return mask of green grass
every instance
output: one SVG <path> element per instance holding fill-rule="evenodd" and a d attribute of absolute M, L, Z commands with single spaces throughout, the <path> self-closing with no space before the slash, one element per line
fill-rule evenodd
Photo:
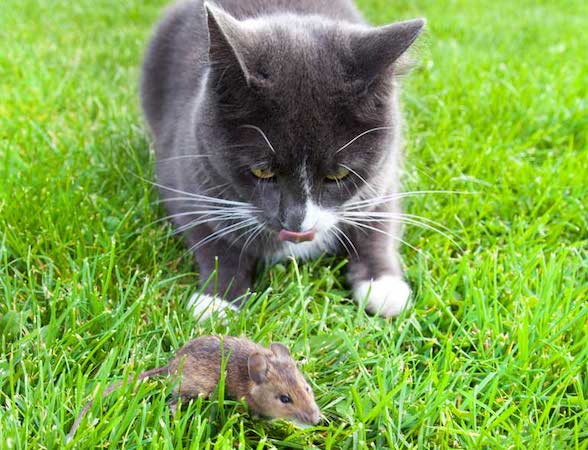
<path fill-rule="evenodd" d="M 444 189 L 475 192 L 471 195 L 429 195 L 408 199 L 407 210 L 444 224 L 456 233 L 461 249 L 437 233 L 409 227 L 405 239 L 420 251 L 403 248 L 408 278 L 414 289 L 415 307 L 395 321 L 368 317 L 352 304 L 344 278 L 345 262 L 330 258 L 302 265 L 276 265 L 261 277 L 250 307 L 225 325 L 196 324 L 184 308 L 197 280 L 189 257 L 163 224 L 144 227 L 163 216 L 154 189 L 136 176 L 152 178 L 152 158 L 137 104 L 138 67 L 144 43 L 164 1 L 114 0 L 88 1 L 2 0 L 0 16 L 0 448 L 57 448 L 65 445 L 65 435 L 89 395 L 114 381 L 164 363 L 188 338 L 211 333 L 243 334 L 264 344 L 276 339 L 289 345 L 311 381 L 329 423 L 314 429 L 298 430 L 286 423 L 268 423 L 249 418 L 241 404 L 200 400 L 173 418 L 165 404 L 168 388 L 162 379 L 127 387 L 93 408 L 72 445 L 78 448 L 233 448 L 311 448 L 588 448 L 588 144 L 588 3 L 582 0 L 492 1 L 363 0 L 360 6 L 377 23 L 417 16 L 429 18 L 429 30 L 419 51 L 423 63 L 405 82 L 404 100 L 408 122 L 406 189 Z"/>

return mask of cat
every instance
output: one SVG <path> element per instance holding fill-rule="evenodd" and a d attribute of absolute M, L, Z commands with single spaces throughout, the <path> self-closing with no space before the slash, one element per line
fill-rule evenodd
<path fill-rule="evenodd" d="M 348 277 L 355 301 L 370 313 L 388 317 L 397 315 L 409 304 L 410 290 L 404 279 L 397 247 L 401 237 L 399 194 L 402 120 L 398 102 L 399 78 L 405 54 L 425 25 L 424 18 L 373 28 L 366 23 L 352 0 L 218 0 L 214 3 L 191 0 L 172 5 L 157 28 L 145 55 L 141 84 L 142 107 L 156 150 L 156 171 L 161 198 L 178 233 L 182 234 L 199 267 L 201 290 L 190 299 L 190 306 L 200 319 L 241 307 L 251 286 L 258 261 L 273 262 L 292 256 L 305 259 L 327 252 L 348 255 Z"/>

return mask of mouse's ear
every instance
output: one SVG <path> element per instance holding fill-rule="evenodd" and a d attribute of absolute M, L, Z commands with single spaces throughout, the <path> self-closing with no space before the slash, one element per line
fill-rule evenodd
<path fill-rule="evenodd" d="M 275 356 L 279 358 L 290 358 L 290 353 L 288 348 L 284 345 L 280 343 L 273 343 L 270 345 L 270 349 Z"/>
<path fill-rule="evenodd" d="M 248 370 L 250 378 L 257 384 L 261 384 L 265 382 L 267 378 L 268 364 L 267 360 L 265 356 L 259 353 L 254 353 L 249 357 L 248 362 Z"/>

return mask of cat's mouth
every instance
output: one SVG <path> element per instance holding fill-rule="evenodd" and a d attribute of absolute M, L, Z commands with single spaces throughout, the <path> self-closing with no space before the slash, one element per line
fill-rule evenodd
<path fill-rule="evenodd" d="M 296 232 L 283 229 L 279 232 L 278 237 L 280 241 L 285 241 L 295 243 L 299 243 L 313 241 L 316 234 L 314 229 L 306 231 L 300 232 Z"/>

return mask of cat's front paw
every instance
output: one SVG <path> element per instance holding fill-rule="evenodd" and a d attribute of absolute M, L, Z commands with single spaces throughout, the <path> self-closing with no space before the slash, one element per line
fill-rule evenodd
<path fill-rule="evenodd" d="M 367 312 L 385 317 L 397 316 L 409 303 L 410 289 L 407 283 L 401 277 L 391 276 L 384 276 L 374 280 L 359 281 L 353 288 L 353 294 L 355 302 L 361 305 L 364 305 Z"/>
<path fill-rule="evenodd" d="M 199 293 L 195 293 L 190 299 L 188 303 L 188 308 L 193 314 L 197 321 L 203 321 L 215 315 L 219 318 L 226 317 L 226 311 L 229 310 L 238 311 L 238 308 L 226 301 L 218 297 Z"/>

